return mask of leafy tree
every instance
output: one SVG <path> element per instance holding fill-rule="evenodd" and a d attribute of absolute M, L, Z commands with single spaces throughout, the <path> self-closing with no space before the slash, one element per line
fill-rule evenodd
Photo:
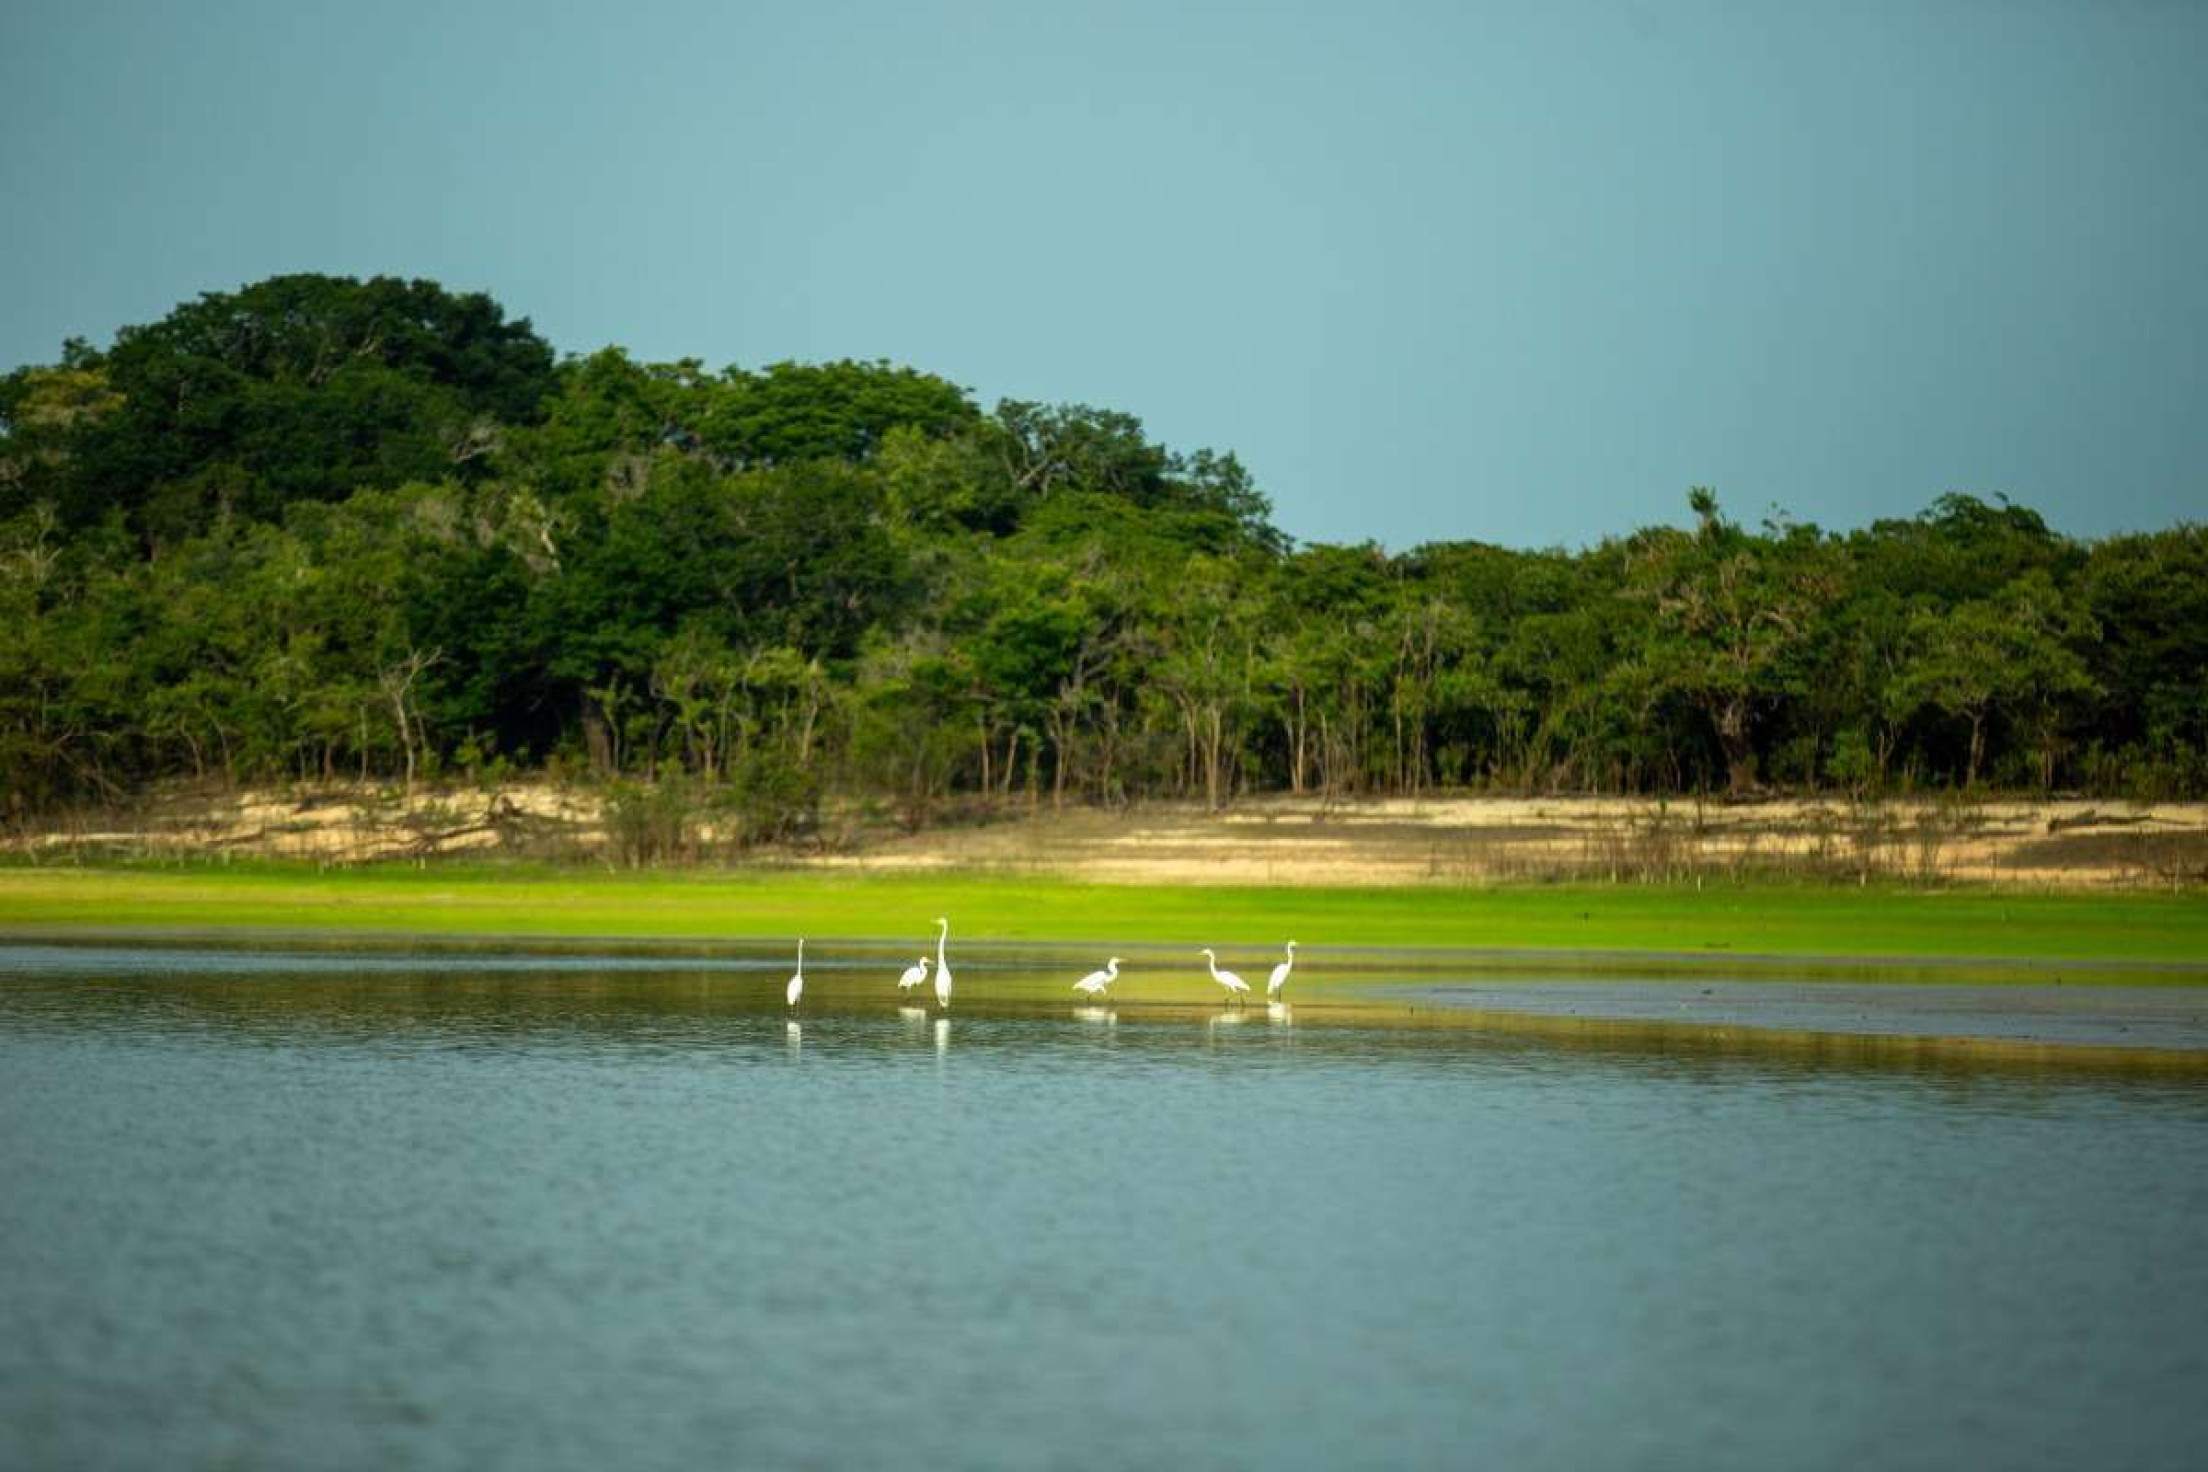
<path fill-rule="evenodd" d="M 2104 686 L 2105 698 L 2093 713 L 2092 725 L 2110 744 L 2131 746 L 2161 775 L 2156 782 L 2183 781 L 2208 752 L 2208 528 L 2191 523 L 2155 533 L 2114 538 L 2092 547 L 2076 593 L 2099 636 L 2093 642 L 2093 667 Z"/>
<path fill-rule="evenodd" d="M 937 440 L 978 424 L 981 416 L 964 391 L 940 378 L 883 362 L 861 363 L 846 361 L 815 365 L 782 362 L 755 373 L 731 367 L 714 387 L 697 430 L 703 445 L 733 468 L 770 467 L 826 458 L 862 463 L 878 454 L 890 432 L 903 428 Z"/>
<path fill-rule="evenodd" d="M 119 404 L 77 439 L 73 473 L 59 501 L 66 521 L 79 526 L 116 507 L 155 542 L 171 543 L 228 514 L 274 520 L 292 500 L 337 500 L 357 488 L 470 473 L 496 442 L 499 425 L 530 421 L 552 379 L 552 352 L 524 320 L 513 321 L 485 294 L 453 295 L 431 282 L 298 275 L 273 278 L 230 293 L 210 293 L 153 324 L 122 329 L 111 349 L 78 365 L 101 374 Z"/>
<path fill-rule="evenodd" d="M 2083 631 L 2046 574 L 2034 572 L 2016 580 L 1994 598 L 1970 600 L 1943 614 L 1921 611 L 1912 622 L 1913 656 L 1894 689 L 1900 703 L 1927 705 L 1968 722 L 1969 740 L 1964 786 L 1974 786 L 1983 767 L 1989 719 L 2001 711 L 2012 714 L 2034 735 L 2043 785 L 2052 785 L 2054 759 L 2065 703 L 2097 693 L 2097 687 L 2068 641 Z"/>
<path fill-rule="evenodd" d="M 1698 525 L 1693 533 L 1646 533 L 1636 556 L 1635 590 L 1657 610 L 1653 637 L 1643 656 L 1657 682 L 1707 714 L 1724 756 L 1729 789 L 1738 796 L 1758 787 L 1754 725 L 1757 713 L 1796 688 L 1791 659 L 1806 641 L 1811 622 L 1829 597 L 1829 579 L 1819 563 L 1815 529 L 1793 528 L 1781 540 L 1754 539 L 1723 517 L 1713 492 L 1699 487 L 1689 495 Z"/>
<path fill-rule="evenodd" d="M 0 378 L 0 519 L 18 518 L 36 506 L 54 507 L 67 495 L 70 477 L 82 438 L 123 406 L 123 398 L 111 387 L 107 371 L 97 355 L 80 340 L 70 340 L 60 365 L 26 366 Z"/>

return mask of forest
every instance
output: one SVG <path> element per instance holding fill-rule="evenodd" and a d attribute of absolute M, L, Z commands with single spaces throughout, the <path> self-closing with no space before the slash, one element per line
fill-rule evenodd
<path fill-rule="evenodd" d="M 1107 804 L 1176 797 L 1220 806 L 1249 793 L 1414 794 L 1437 789 L 1609 793 L 2068 791 L 2143 798 L 2208 795 L 2208 533 L 2199 524 L 2079 541 L 2004 499 L 1946 494 L 1917 516 L 1835 531 L 1782 515 L 1744 526 L 1708 488 L 1683 489 L 1682 525 L 1620 530 L 1584 547 L 1298 545 L 1234 454 L 1161 446 L 1125 411 L 1007 399 L 987 409 L 942 377 L 881 361 L 729 367 L 636 361 L 617 347 L 566 357 L 489 297 L 418 281 L 292 275 L 214 294 L 0 379 L 0 809 L 17 823 L 66 804 L 121 801 L 152 783 L 550 778 L 678 786 L 764 841 L 802 833 L 827 800 L 867 800 L 915 825 L 968 799 Z"/>

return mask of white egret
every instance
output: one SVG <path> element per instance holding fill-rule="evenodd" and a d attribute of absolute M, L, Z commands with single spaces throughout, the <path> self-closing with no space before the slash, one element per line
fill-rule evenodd
<path fill-rule="evenodd" d="M 1093 996 L 1103 995 L 1110 984 L 1117 979 L 1120 958 L 1111 957 L 1104 970 L 1092 972 L 1075 983 L 1073 989 Z"/>
<path fill-rule="evenodd" d="M 1287 959 L 1272 969 L 1267 986 L 1267 995 L 1269 1000 L 1277 997 L 1290 977 L 1295 959 L 1296 942 L 1291 939 L 1286 944 Z"/>
<path fill-rule="evenodd" d="M 906 968 L 901 975 L 898 982 L 900 991 L 908 991 L 912 988 L 921 984 L 926 980 L 929 958 L 923 954 L 914 966 Z"/>
<path fill-rule="evenodd" d="M 945 950 L 948 928 L 948 918 L 939 917 L 937 923 L 941 927 L 936 958 L 934 988 L 939 1005 L 947 1008 L 950 1002 L 953 984 L 952 971 L 948 964 Z"/>
<path fill-rule="evenodd" d="M 1201 953 L 1207 958 L 1212 978 L 1226 989 L 1227 998 L 1234 999 L 1249 992 L 1249 985 L 1238 975 L 1230 971 L 1223 971 L 1218 968 L 1214 954 L 1209 948 L 1204 948 Z"/>
<path fill-rule="evenodd" d="M 803 959 L 804 939 L 802 937 L 798 943 L 797 968 L 794 974 L 790 977 L 786 986 L 786 1005 L 793 1007 L 798 1004 L 804 987 L 804 976 L 802 968 Z"/>

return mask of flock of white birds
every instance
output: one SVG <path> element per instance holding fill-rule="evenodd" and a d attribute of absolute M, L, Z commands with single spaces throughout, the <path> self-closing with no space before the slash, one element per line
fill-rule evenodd
<path fill-rule="evenodd" d="M 939 935 L 933 963 L 935 996 L 940 1007 L 950 1006 L 954 976 L 946 954 L 949 921 L 938 916 Z M 1103 969 L 1089 973 L 1074 983 L 1071 989 L 1090 997 L 1104 997 L 1119 975 L 1120 957 L 1111 957 Z M 1214 951 L 1204 947 L 1200 952 L 1206 959 L 1212 979 L 1224 989 L 1226 1001 L 1233 1002 L 1251 993 L 1251 986 L 1235 972 L 1219 969 Z M 1278 1000 L 1294 968 L 1296 941 L 1286 941 L 1286 959 L 1272 968 L 1266 987 L 1267 1001 Z M 928 981 L 931 958 L 923 953 L 914 965 L 903 970 L 898 980 L 899 993 L 908 993 Z M 785 986 L 786 1005 L 794 1008 L 800 1003 L 805 983 L 803 965 L 805 939 L 798 939 L 797 967 Z"/>

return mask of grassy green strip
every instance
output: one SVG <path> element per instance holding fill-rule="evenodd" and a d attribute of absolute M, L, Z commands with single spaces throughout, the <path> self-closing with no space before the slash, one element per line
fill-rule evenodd
<path fill-rule="evenodd" d="M 2197 894 L 2095 894 L 1757 884 L 1707 887 L 1571 886 L 1316 889 L 1106 885 L 978 874 L 848 878 L 814 872 L 610 874 L 453 867 L 332 871 L 244 864 L 223 869 L 0 869 L 0 935 L 122 928 L 201 932 L 310 931 L 346 936 L 687 939 L 926 936 L 944 913 L 962 939 L 1272 945 L 1287 937 L 1318 945 L 1799 956 L 2068 960 L 2184 967 L 2208 981 L 2208 900 Z"/>

